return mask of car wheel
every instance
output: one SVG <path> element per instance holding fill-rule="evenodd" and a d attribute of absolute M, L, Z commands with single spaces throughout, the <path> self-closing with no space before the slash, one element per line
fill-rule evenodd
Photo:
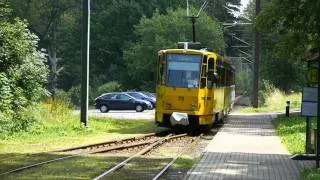
<path fill-rule="evenodd" d="M 104 105 L 101 105 L 100 108 L 100 112 L 105 113 L 109 111 L 109 110 L 108 106 Z"/>
<path fill-rule="evenodd" d="M 137 105 L 136 108 L 135 108 L 137 112 L 141 112 L 145 110 L 144 109 L 141 105 Z"/>

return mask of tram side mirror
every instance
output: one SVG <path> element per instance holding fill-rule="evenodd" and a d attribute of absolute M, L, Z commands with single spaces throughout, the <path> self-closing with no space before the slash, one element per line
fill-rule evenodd
<path fill-rule="evenodd" d="M 215 81 L 219 80 L 218 79 L 218 73 L 215 72 L 214 75 Z"/>
<path fill-rule="evenodd" d="M 214 70 L 209 70 L 209 72 L 207 74 L 208 79 L 211 81 L 216 82 L 218 78 L 218 74 L 213 71 Z"/>

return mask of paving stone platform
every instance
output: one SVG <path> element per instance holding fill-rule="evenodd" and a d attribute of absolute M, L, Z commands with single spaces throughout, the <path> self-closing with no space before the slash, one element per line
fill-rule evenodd
<path fill-rule="evenodd" d="M 315 161 L 299 161 L 290 159 L 291 155 L 281 143 L 279 138 L 276 134 L 271 121 L 276 116 L 271 114 L 261 114 L 251 115 L 231 114 L 228 121 L 226 123 L 219 131 L 207 147 L 201 159 L 188 173 L 184 179 L 197 180 L 209 179 L 220 180 L 245 180 L 249 179 L 256 180 L 294 180 L 299 179 L 301 170 L 306 167 L 315 167 Z"/>

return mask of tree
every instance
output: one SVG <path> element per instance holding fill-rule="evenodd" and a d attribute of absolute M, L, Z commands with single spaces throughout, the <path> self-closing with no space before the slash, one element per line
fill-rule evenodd
<path fill-rule="evenodd" d="M 320 39 L 320 17 L 319 13 L 320 5 L 320 1 L 314 0 L 303 0 L 305 1 L 297 0 L 284 1 L 278 0 L 271 0 L 261 12 L 257 20 L 258 25 L 261 31 L 273 32 L 279 35 L 279 41 L 277 41 L 276 46 L 277 53 L 281 56 L 282 55 L 290 55 L 294 59 L 300 59 L 303 54 L 305 50 L 316 46 Z"/>
<path fill-rule="evenodd" d="M 64 68 L 61 63 L 59 66 L 59 60 L 61 60 L 61 56 L 60 57 L 56 54 L 60 53 L 61 54 L 61 50 L 58 43 L 61 39 L 65 39 L 65 35 L 61 33 L 60 26 L 62 29 L 64 25 L 70 26 L 66 24 L 61 24 L 63 18 L 70 18 L 70 14 L 68 12 L 73 12 L 77 7 L 80 11 L 80 4 L 75 1 L 65 0 L 40 0 L 42 1 L 34 0 L 25 1 L 15 0 L 9 0 L 16 16 L 27 19 L 30 24 L 29 28 L 40 38 L 39 47 L 47 50 L 48 56 L 47 55 L 50 74 L 47 87 L 50 92 L 54 95 L 56 87 L 58 75 Z"/>
<path fill-rule="evenodd" d="M 214 1 L 208 1 L 208 7 L 206 8 L 206 12 L 207 12 L 209 16 L 215 17 L 220 22 L 226 23 L 227 22 L 232 23 L 235 21 L 239 20 L 238 17 L 240 13 L 241 0 L 216 0 Z"/>
<path fill-rule="evenodd" d="M 125 81 L 128 77 L 128 75 L 123 57 L 123 52 L 131 42 L 136 42 L 138 37 L 134 34 L 134 29 L 135 25 L 139 24 L 140 19 L 144 16 L 147 17 L 151 17 L 155 9 L 159 9 L 159 13 L 166 13 L 166 9 L 169 7 L 175 8 L 183 4 L 183 1 L 169 0 L 152 0 L 148 1 L 142 0 L 113 0 L 109 1 L 97 1 L 93 2 L 91 40 L 91 55 L 90 55 L 92 64 L 90 67 L 90 71 L 92 83 L 93 86 L 98 86 L 110 81 L 120 81 L 127 89 Z"/>
<path fill-rule="evenodd" d="M 304 67 L 300 61 L 292 61 L 298 58 L 296 57 L 291 56 L 291 53 L 283 53 L 279 54 L 279 46 L 276 44 L 283 38 L 281 34 L 278 33 L 278 31 L 273 31 L 261 29 L 261 48 L 260 73 L 260 81 L 266 80 L 274 85 L 275 87 L 288 92 L 291 90 L 299 90 L 304 81 L 303 69 Z M 254 23 L 252 27 L 248 27 L 244 28 L 244 33 L 248 42 L 253 41 L 253 37 L 252 35 L 253 29 L 256 25 L 255 8 L 255 1 L 251 1 L 247 7 L 244 12 L 246 17 Z M 268 1 L 262 1 L 262 11 L 265 11 L 265 8 L 268 8 Z"/>
<path fill-rule="evenodd" d="M 210 16 L 215 18 L 221 23 L 229 23 L 240 22 L 241 20 L 239 14 L 240 16 L 240 11 L 241 1 L 239 0 L 215 0 L 213 1 L 208 1 L 208 5 L 206 9 L 205 10 L 208 14 Z M 235 50 L 236 49 L 230 46 L 234 45 L 239 44 L 239 41 L 238 41 L 232 37 L 232 34 L 238 38 L 242 38 L 242 36 L 239 25 L 231 28 L 225 28 L 224 31 L 224 38 L 227 45 L 224 53 L 227 56 L 235 57 L 239 56 L 239 52 Z"/>
<path fill-rule="evenodd" d="M 47 79 L 47 68 L 45 65 L 46 61 L 45 56 L 42 52 L 37 50 L 38 42 L 39 40 L 37 36 L 31 33 L 27 27 L 27 23 L 17 18 L 13 19 L 10 10 L 4 1 L 0 0 L 0 17 L 5 17 L 0 19 L 0 124 L 1 122 L 0 132 L 8 132 L 18 129 L 26 129 L 31 121 L 30 119 L 26 119 L 22 114 L 25 110 L 25 108 L 31 105 L 35 102 L 37 102 L 44 93 L 43 86 Z"/>
<path fill-rule="evenodd" d="M 166 14 L 161 14 L 157 10 L 151 18 L 143 17 L 135 28 L 135 33 L 139 38 L 137 42 L 128 44 L 127 48 L 124 52 L 124 57 L 129 75 L 127 81 L 131 88 L 137 88 L 153 90 L 154 92 L 154 75 L 158 50 L 170 48 L 176 48 L 178 41 L 188 41 L 192 40 L 192 36 L 191 23 L 189 19 L 185 17 L 185 9 L 179 9 L 175 10 L 169 9 Z M 197 21 L 196 25 L 197 39 L 201 42 L 203 47 L 207 47 L 211 51 L 223 51 L 225 46 L 222 28 L 216 21 L 204 13 L 203 13 Z"/>

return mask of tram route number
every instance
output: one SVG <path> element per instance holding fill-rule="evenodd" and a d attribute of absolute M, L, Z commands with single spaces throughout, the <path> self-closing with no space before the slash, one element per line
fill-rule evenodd
<path fill-rule="evenodd" d="M 317 84 L 318 80 L 318 73 L 317 75 L 318 71 L 317 68 L 312 68 L 308 70 L 307 73 L 307 80 L 309 84 Z"/>

